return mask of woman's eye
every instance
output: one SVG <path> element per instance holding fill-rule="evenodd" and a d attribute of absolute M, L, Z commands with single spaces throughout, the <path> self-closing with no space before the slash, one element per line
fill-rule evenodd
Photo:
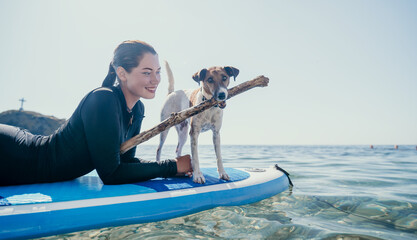
<path fill-rule="evenodd" d="M 143 72 L 144 75 L 149 76 L 152 74 L 149 72 Z"/>

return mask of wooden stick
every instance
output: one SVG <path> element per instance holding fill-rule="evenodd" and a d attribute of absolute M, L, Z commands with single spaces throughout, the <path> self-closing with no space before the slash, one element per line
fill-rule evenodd
<path fill-rule="evenodd" d="M 198 105 L 189 108 L 177 113 L 172 113 L 171 116 L 156 126 L 146 131 L 144 131 L 121 144 L 120 152 L 122 154 L 126 152 L 132 148 L 146 141 L 164 131 L 169 128 L 178 124 L 190 117 L 202 112 L 222 102 L 223 101 L 217 101 L 213 98 L 203 102 Z M 263 87 L 268 86 L 269 81 L 268 77 L 260 76 L 256 78 L 238 85 L 228 90 L 228 99 L 255 87 Z"/>

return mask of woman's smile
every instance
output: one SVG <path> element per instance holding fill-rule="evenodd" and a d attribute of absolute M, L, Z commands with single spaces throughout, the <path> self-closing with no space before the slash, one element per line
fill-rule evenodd
<path fill-rule="evenodd" d="M 157 86 L 153 86 L 149 87 L 145 87 L 145 89 L 149 91 L 151 93 L 155 93 L 157 89 Z"/>

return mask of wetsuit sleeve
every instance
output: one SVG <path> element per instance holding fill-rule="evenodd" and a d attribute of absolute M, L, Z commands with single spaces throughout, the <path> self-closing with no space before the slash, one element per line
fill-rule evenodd
<path fill-rule="evenodd" d="M 121 136 L 123 136 L 121 124 L 122 118 L 118 99 L 109 91 L 98 91 L 93 93 L 87 98 L 81 111 L 87 143 L 91 158 L 99 176 L 105 184 L 121 184 L 142 181 L 157 177 L 167 177 L 174 176 L 177 171 L 175 160 L 169 160 L 158 163 L 138 160 L 133 158 L 134 150 L 127 153 L 132 160 L 121 161 L 120 152 Z"/>

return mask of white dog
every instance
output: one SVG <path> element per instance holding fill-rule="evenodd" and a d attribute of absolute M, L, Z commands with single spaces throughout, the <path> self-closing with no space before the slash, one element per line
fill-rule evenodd
<path fill-rule="evenodd" d="M 189 134 L 191 139 L 191 155 L 193 170 L 193 181 L 199 183 L 205 183 L 205 179 L 199 167 L 198 150 L 198 137 L 200 133 L 211 129 L 213 133 L 213 140 L 217 161 L 217 166 L 220 179 L 229 180 L 229 177 L 224 169 L 222 161 L 220 145 L 220 136 L 219 132 L 222 124 L 223 109 L 226 105 L 225 101 L 228 95 L 228 88 L 230 77 L 236 78 L 239 74 L 239 70 L 233 67 L 228 66 L 224 67 L 212 67 L 207 69 L 203 69 L 193 75 L 193 79 L 200 84 L 199 88 L 192 90 L 179 90 L 174 92 L 174 83 L 173 74 L 167 62 L 166 67 L 168 76 L 169 86 L 169 94 L 162 109 L 161 116 L 161 121 L 166 119 L 174 112 L 179 112 L 185 109 L 199 104 L 204 101 L 214 97 L 218 101 L 223 101 L 221 104 L 196 115 L 175 126 L 178 134 L 178 143 L 176 151 L 177 156 L 181 156 L 182 149 L 187 139 L 189 123 L 191 127 Z M 156 160 L 160 161 L 161 150 L 167 136 L 168 129 L 160 134 L 160 142 L 157 152 Z"/>

